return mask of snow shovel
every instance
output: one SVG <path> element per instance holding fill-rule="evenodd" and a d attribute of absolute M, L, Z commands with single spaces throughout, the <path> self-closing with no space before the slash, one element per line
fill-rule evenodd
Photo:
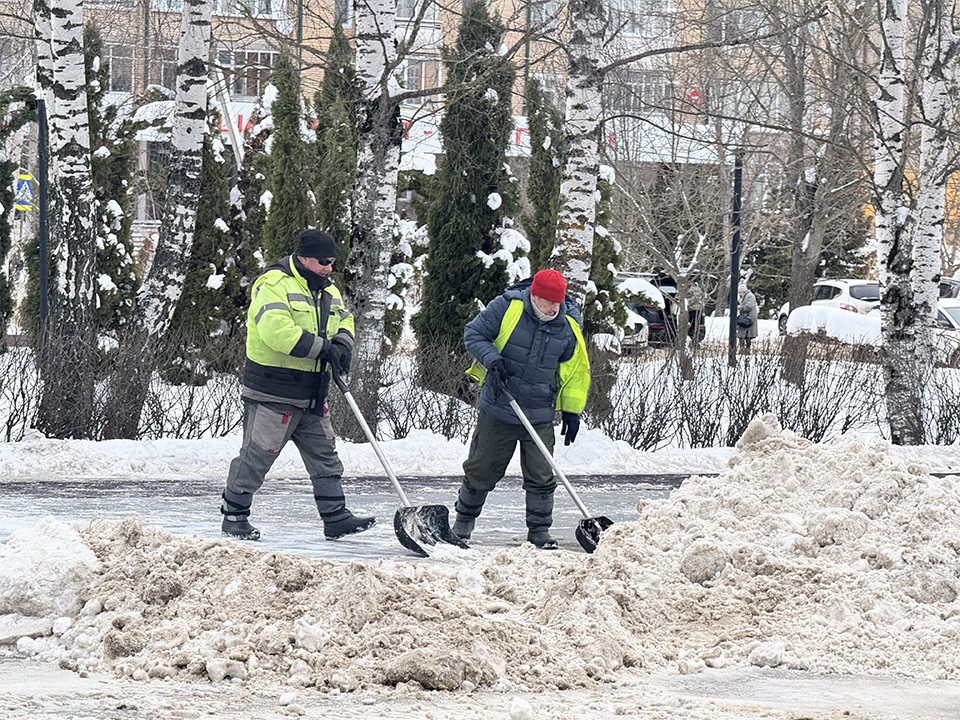
<path fill-rule="evenodd" d="M 463 540 L 452 532 L 449 523 L 449 512 L 446 506 L 436 505 L 412 506 L 362 414 L 345 381 L 336 370 L 332 368 L 332 377 L 362 428 L 401 501 L 403 506 L 396 511 L 394 519 L 394 531 L 401 545 L 422 557 L 427 557 L 430 553 L 424 547 L 444 543 L 466 549 L 469 547 Z"/>
<path fill-rule="evenodd" d="M 585 518 L 579 522 L 574 534 L 582 548 L 588 553 L 593 553 L 598 545 L 601 533 L 612 525 L 613 521 L 604 516 L 592 517 L 566 477 L 556 463 L 553 457 L 516 401 L 506 390 L 502 390 L 511 407 L 524 426 L 535 443 Z"/>

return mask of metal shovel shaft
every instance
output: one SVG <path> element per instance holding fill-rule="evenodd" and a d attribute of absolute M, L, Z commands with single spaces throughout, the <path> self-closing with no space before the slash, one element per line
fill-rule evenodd
<path fill-rule="evenodd" d="M 514 412 L 523 424 L 546 460 L 551 466 L 554 472 L 560 480 L 578 508 L 585 518 L 590 518 L 591 516 L 587 509 L 560 468 L 556 463 L 552 455 L 545 445 L 528 419 L 514 398 L 509 397 L 509 402 Z"/>
<path fill-rule="evenodd" d="M 367 423 L 350 391 L 343 386 L 341 390 L 344 397 L 362 428 L 371 446 L 374 450 L 400 499 L 404 507 L 411 507 L 411 504 L 390 465 L 382 451 L 378 442 L 375 438 L 372 431 Z"/>

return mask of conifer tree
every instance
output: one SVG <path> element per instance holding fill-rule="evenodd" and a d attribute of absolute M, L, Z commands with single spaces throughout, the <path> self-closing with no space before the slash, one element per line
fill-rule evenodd
<path fill-rule="evenodd" d="M 102 58 L 102 39 L 97 26 L 87 24 L 84 43 L 91 149 L 91 172 L 97 208 L 97 308 L 97 324 L 101 330 L 116 331 L 129 318 L 133 310 L 138 283 L 133 256 L 132 232 L 131 185 L 135 150 L 134 133 L 130 123 L 118 122 L 116 105 L 106 105 L 104 100 L 109 84 L 109 68 Z"/>
<path fill-rule="evenodd" d="M 5 157 L 2 150 L 8 137 L 23 125 L 35 118 L 32 101 L 32 88 L 20 87 L 0 93 L 0 265 L 5 265 L 11 246 L 11 234 L 15 192 L 13 182 L 17 167 L 13 161 Z M 5 273 L 0 273 L 0 345 L 6 335 L 6 328 L 14 310 L 8 280 Z"/>
<path fill-rule="evenodd" d="M 267 261 L 273 261 L 293 251 L 300 233 L 312 218 L 311 205 L 307 182 L 311 168 L 309 155 L 312 150 L 307 148 L 302 131 L 305 122 L 299 75 L 290 57 L 282 54 L 274 64 L 271 82 L 276 88 L 276 96 L 272 104 L 273 129 L 271 139 L 268 187 L 271 193 L 270 208 L 263 227 L 263 246 Z"/>
<path fill-rule="evenodd" d="M 584 311 L 584 330 L 590 336 L 603 333 L 616 336 L 626 323 L 626 309 L 618 291 L 615 272 L 620 267 L 621 257 L 619 245 L 605 228 L 610 215 L 611 182 L 605 171 L 611 170 L 602 166 L 598 184 L 600 199 L 597 205 L 597 214 L 589 284 Z"/>
<path fill-rule="evenodd" d="M 556 239 L 557 207 L 563 163 L 562 132 L 563 116 L 561 110 L 555 107 L 543 92 L 540 82 L 532 77 L 526 84 L 527 123 L 529 127 L 531 147 L 527 189 L 527 198 L 532 211 L 523 215 L 523 225 L 531 247 L 529 255 L 532 271 L 546 267 Z"/>
<path fill-rule="evenodd" d="M 231 206 L 231 230 L 234 246 L 245 250 L 242 254 L 256 259 L 256 267 L 250 267 L 255 275 L 266 263 L 263 253 L 264 226 L 267 218 L 267 205 L 264 200 L 268 187 L 271 158 L 266 149 L 272 132 L 263 120 L 269 117 L 269 111 L 260 104 L 252 112 L 250 117 L 251 127 L 245 132 L 243 162 L 237 173 L 236 190 Z"/>
<path fill-rule="evenodd" d="M 458 88 L 448 92 L 445 113 L 440 125 L 446 152 L 438 171 L 426 223 L 430 238 L 422 307 L 414 322 L 421 349 L 421 368 L 427 381 L 431 373 L 422 360 L 429 358 L 442 366 L 450 362 L 438 352 L 423 352 L 425 348 L 462 350 L 462 328 L 478 311 L 477 299 L 485 303 L 503 291 L 508 280 L 506 259 L 499 255 L 499 232 L 512 209 L 513 191 L 505 164 L 505 154 L 512 128 L 511 89 L 515 73 L 510 61 L 495 52 L 502 42 L 503 28 L 499 20 L 491 17 L 484 2 L 474 2 L 467 6 L 456 45 L 444 52 L 448 83 Z"/>
<path fill-rule="evenodd" d="M 325 72 L 321 86 L 315 95 L 314 104 L 317 117 L 317 168 L 314 186 L 317 200 L 316 225 L 330 232 L 338 244 L 338 267 L 343 268 L 349 255 L 351 232 L 351 198 L 356 179 L 356 136 L 353 119 L 353 112 L 359 97 L 355 81 L 355 56 L 341 25 L 339 21 L 335 27 L 326 58 Z M 344 284 L 341 288 L 349 294 L 349 288 Z"/>
<path fill-rule="evenodd" d="M 169 378 L 194 382 L 204 380 L 208 368 L 217 369 L 220 361 L 230 362 L 230 354 L 223 351 L 225 344 L 235 332 L 243 315 L 244 306 L 237 304 L 241 282 L 227 220 L 230 214 L 229 195 L 229 157 L 218 131 L 220 116 L 215 110 L 209 110 L 209 131 L 204 138 L 201 175 L 201 193 L 197 209 L 197 225 L 182 294 L 175 313 L 172 325 L 178 337 L 170 339 L 179 350 L 181 373 L 168 374 Z"/>

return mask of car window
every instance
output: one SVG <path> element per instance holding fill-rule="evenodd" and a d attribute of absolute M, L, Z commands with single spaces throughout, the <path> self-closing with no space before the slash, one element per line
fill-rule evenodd
<path fill-rule="evenodd" d="M 830 300 L 834 295 L 839 293 L 839 289 L 829 285 L 822 285 L 817 287 L 816 287 L 813 300 Z"/>
<path fill-rule="evenodd" d="M 645 319 L 649 323 L 658 323 L 662 324 L 664 322 L 662 310 L 658 308 L 640 305 L 636 305 L 633 309 L 639 315 Z"/>
<path fill-rule="evenodd" d="M 937 314 L 936 322 L 940 327 L 949 328 L 953 328 L 953 325 L 941 309 Z"/>
<path fill-rule="evenodd" d="M 950 278 L 946 278 L 941 280 L 939 287 L 939 298 L 956 298 L 960 293 L 960 281 Z"/>
<path fill-rule="evenodd" d="M 866 284 L 864 285 L 852 285 L 849 289 L 850 296 L 855 299 L 867 301 L 880 301 L 879 285 L 871 284 Z"/>
<path fill-rule="evenodd" d="M 960 307 L 949 307 L 941 310 L 941 312 L 946 312 L 955 320 L 957 324 L 960 324 Z"/>

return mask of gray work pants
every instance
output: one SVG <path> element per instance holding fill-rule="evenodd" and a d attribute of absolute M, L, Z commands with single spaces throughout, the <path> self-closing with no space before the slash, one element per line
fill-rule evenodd
<path fill-rule="evenodd" d="M 463 466 L 465 476 L 464 483 L 469 489 L 490 492 L 503 477 L 519 443 L 524 490 L 541 493 L 552 493 L 557 484 L 550 464 L 544 457 L 523 425 L 503 423 L 480 410 L 471 443 L 468 457 Z M 555 442 L 554 428 L 551 423 L 533 426 L 537 434 L 552 455 Z"/>
<path fill-rule="evenodd" d="M 231 462 L 226 487 L 229 496 L 253 494 L 262 486 L 265 476 L 288 441 L 292 440 L 297 447 L 310 478 L 341 477 L 343 467 L 336 450 L 335 437 L 327 409 L 322 416 L 308 410 L 278 403 L 264 403 L 244 399 L 243 440 L 239 455 Z"/>

